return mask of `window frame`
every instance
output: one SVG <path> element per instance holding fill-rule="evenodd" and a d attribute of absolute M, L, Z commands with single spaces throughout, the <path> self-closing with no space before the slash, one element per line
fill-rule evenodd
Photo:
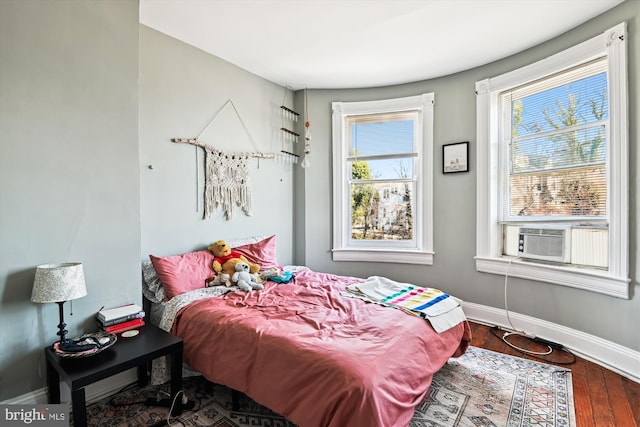
<path fill-rule="evenodd" d="M 418 264 L 431 265 L 433 261 L 433 158 L 433 110 L 435 96 L 432 92 L 416 96 L 372 101 L 344 102 L 332 102 L 333 169 L 333 261 L 362 261 Z M 422 135 L 415 134 L 417 142 L 415 168 L 416 189 L 414 197 L 414 224 L 415 244 L 409 247 L 404 243 L 373 241 L 364 241 L 352 242 L 350 231 L 351 204 L 349 186 L 350 172 L 348 168 L 349 146 L 348 126 L 346 126 L 347 117 L 355 115 L 368 115 L 410 111 L 419 111 L 419 118 L 416 128 Z"/>
<path fill-rule="evenodd" d="M 501 75 L 476 82 L 477 132 L 477 176 L 476 271 L 506 275 L 578 288 L 622 298 L 629 299 L 629 274 L 628 259 L 629 247 L 628 190 L 629 186 L 628 159 L 628 129 L 626 35 L 626 22 L 622 22 L 593 38 L 540 61 Z M 500 193 L 502 185 L 499 169 L 501 150 L 499 113 L 499 94 L 508 89 L 564 70 L 604 55 L 608 58 L 609 126 L 607 150 L 607 161 L 609 237 L 609 271 L 594 269 L 536 263 L 502 255 L 502 234 Z"/>

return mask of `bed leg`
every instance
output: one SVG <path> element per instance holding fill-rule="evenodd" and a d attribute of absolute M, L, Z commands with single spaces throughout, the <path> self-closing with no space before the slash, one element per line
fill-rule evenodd
<path fill-rule="evenodd" d="M 239 406 L 240 392 L 236 390 L 232 390 L 232 409 L 233 411 L 237 411 L 239 410 Z"/>

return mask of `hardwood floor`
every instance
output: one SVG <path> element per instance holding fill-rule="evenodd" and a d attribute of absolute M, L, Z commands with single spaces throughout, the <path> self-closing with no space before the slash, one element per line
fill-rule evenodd
<path fill-rule="evenodd" d="M 548 356 L 542 356 L 551 359 L 543 360 L 534 357 L 525 355 L 503 342 L 501 332 L 496 336 L 490 327 L 471 322 L 473 336 L 472 345 L 478 347 L 510 355 L 522 357 L 540 362 L 561 365 L 572 370 L 572 376 L 576 417 L 576 427 L 640 427 L 640 384 L 619 375 L 594 363 L 575 356 L 575 362 L 567 364 L 572 361 L 574 356 L 560 351 L 555 351 Z M 533 347 L 530 341 L 514 336 L 508 338 L 512 344 L 530 350 L 541 352 L 549 349 L 545 346 Z"/>

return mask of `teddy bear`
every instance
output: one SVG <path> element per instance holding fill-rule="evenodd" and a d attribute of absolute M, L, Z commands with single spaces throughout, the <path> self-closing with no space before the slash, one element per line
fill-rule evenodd
<path fill-rule="evenodd" d="M 250 291 L 253 289 L 263 289 L 264 287 L 262 284 L 258 283 L 257 275 L 250 273 L 250 266 L 245 262 L 239 262 L 235 264 L 235 272 L 232 277 L 232 282 L 236 284 L 240 289 L 246 291 Z"/>
<path fill-rule="evenodd" d="M 243 255 L 237 252 L 232 251 L 231 247 L 223 240 L 219 240 L 207 248 L 215 257 L 212 263 L 212 268 L 216 274 L 224 273 L 231 277 L 236 272 L 235 265 L 239 262 L 244 262 L 249 265 L 249 273 L 254 274 L 260 270 L 260 265 L 251 262 Z"/>

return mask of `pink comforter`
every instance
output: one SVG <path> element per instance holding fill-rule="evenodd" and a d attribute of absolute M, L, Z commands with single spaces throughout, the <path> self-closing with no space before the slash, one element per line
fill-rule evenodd
<path fill-rule="evenodd" d="M 363 280 L 302 270 L 290 284 L 276 284 L 268 282 L 264 290 L 247 293 L 233 292 L 217 298 L 209 298 L 191 303 L 178 314 L 172 332 L 184 340 L 184 361 L 213 382 L 225 385 L 242 392 L 302 427 L 382 427 L 407 426 L 413 415 L 414 407 L 422 400 L 430 385 L 433 374 L 443 366 L 449 357 L 462 355 L 469 344 L 471 334 L 466 321 L 438 335 L 424 319 L 408 315 L 398 310 L 342 296 L 340 292 L 348 285 Z"/>

